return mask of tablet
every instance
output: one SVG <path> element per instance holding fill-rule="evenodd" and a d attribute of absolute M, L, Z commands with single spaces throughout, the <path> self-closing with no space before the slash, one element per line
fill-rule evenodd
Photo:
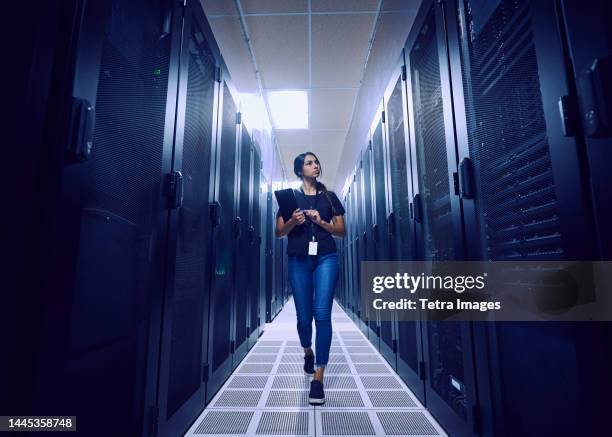
<path fill-rule="evenodd" d="M 283 189 L 274 191 L 279 207 L 280 213 L 286 223 L 290 219 L 294 211 L 298 208 L 297 200 L 293 189 Z"/>

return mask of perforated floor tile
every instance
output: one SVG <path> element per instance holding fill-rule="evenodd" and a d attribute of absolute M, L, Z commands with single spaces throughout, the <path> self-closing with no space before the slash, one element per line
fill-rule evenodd
<path fill-rule="evenodd" d="M 277 435 L 308 435 L 308 412 L 270 412 L 266 411 L 262 413 L 257 429 L 256 434 Z"/>
<path fill-rule="evenodd" d="M 280 375 L 275 377 L 272 385 L 272 389 L 291 389 L 295 388 L 310 389 L 310 378 L 305 375 L 301 376 L 295 375 Z"/>
<path fill-rule="evenodd" d="M 267 374 L 271 372 L 274 365 L 270 363 L 264 364 L 266 363 L 254 363 L 256 364 L 249 363 L 245 363 L 238 369 L 238 373 L 245 374 L 243 373 L 254 374 L 260 373 L 263 374 Z"/>
<path fill-rule="evenodd" d="M 341 411 L 327 412 L 323 411 L 320 413 L 321 421 L 322 435 L 375 435 L 374 428 L 366 412 L 359 412 L 355 411 L 345 412 Z"/>
<path fill-rule="evenodd" d="M 300 374 L 300 375 L 304 374 L 303 365 L 304 364 L 288 363 L 283 363 L 281 362 L 278 367 L 276 373 L 281 374 Z"/>
<path fill-rule="evenodd" d="M 227 388 L 248 389 L 260 389 L 264 388 L 268 380 L 268 376 L 260 375 L 235 375 L 231 380 L 227 386 Z"/>
<path fill-rule="evenodd" d="M 346 357 L 343 355 L 335 354 L 333 355 L 329 355 L 329 363 L 346 363 L 347 361 Z"/>
<path fill-rule="evenodd" d="M 246 363 L 274 363 L 276 360 L 277 355 L 265 354 L 260 354 L 254 355 L 252 354 L 246 358 Z"/>
<path fill-rule="evenodd" d="M 206 434 L 210 435 L 229 434 L 246 434 L 250 422 L 254 412 L 216 411 L 213 410 L 206 412 L 193 434 Z"/>
<path fill-rule="evenodd" d="M 365 389 L 399 389 L 403 388 L 401 384 L 397 380 L 394 376 L 373 376 L 361 376 L 360 378 L 363 384 Z"/>
<path fill-rule="evenodd" d="M 384 430 L 387 435 L 439 435 L 439 433 L 423 412 L 419 411 L 409 412 L 376 412 L 379 419 Z"/>
<path fill-rule="evenodd" d="M 374 374 L 383 373 L 388 374 L 392 372 L 385 364 L 379 363 L 355 363 L 354 365 L 356 370 L 359 375 L 363 374 L 376 373 Z"/>
<path fill-rule="evenodd" d="M 408 393 L 408 392 L 401 390 L 386 390 L 374 391 L 368 390 L 367 394 L 374 408 L 415 408 L 419 407 Z"/>
<path fill-rule="evenodd" d="M 252 353 L 257 354 L 277 354 L 280 352 L 281 348 L 280 346 L 257 346 L 252 349 Z"/>
<path fill-rule="evenodd" d="M 347 351 L 348 349 L 349 354 L 354 354 L 371 353 L 369 354 L 375 353 L 375 351 L 372 347 L 368 346 L 347 346 Z"/>
<path fill-rule="evenodd" d="M 304 364 L 304 355 L 302 354 L 283 354 L 281 358 L 281 363 L 299 363 Z"/>
<path fill-rule="evenodd" d="M 361 396 L 360 392 L 356 390 L 330 390 L 325 392 L 325 404 L 321 408 L 327 407 L 340 408 L 352 408 L 363 407 L 365 406 Z"/>
<path fill-rule="evenodd" d="M 317 436 L 420 435 L 445 435 L 443 430 L 402 382 L 375 348 L 338 306 L 334 303 L 334 332 L 324 381 L 326 404 L 316 407 L 308 404 L 308 393 L 312 378 L 303 373 L 304 354 L 295 330 L 295 311 L 291 302 L 265 328 L 263 336 L 252 349 L 197 420 L 185 436 L 214 435 L 227 437 L 297 435 Z M 315 350 L 316 327 L 313 323 L 312 346 Z"/>
<path fill-rule="evenodd" d="M 344 344 L 347 348 L 354 347 L 365 347 L 369 346 L 369 345 L 368 341 L 364 340 L 346 340 L 345 339 Z"/>
<path fill-rule="evenodd" d="M 349 365 L 345 363 L 332 363 L 327 365 L 325 371 L 325 375 L 332 374 L 350 374 L 351 372 Z"/>
<path fill-rule="evenodd" d="M 308 390 L 292 389 L 294 390 L 270 390 L 265 406 L 278 408 L 281 407 L 298 407 L 307 408 L 309 407 L 308 400 Z"/>
<path fill-rule="evenodd" d="M 257 407 L 258 403 L 263 391 L 259 390 L 256 391 L 252 390 L 223 390 L 217 399 L 213 404 L 213 407 L 217 408 L 230 407 L 238 407 L 242 408 L 249 407 Z"/>
<path fill-rule="evenodd" d="M 326 375 L 324 379 L 324 390 L 333 389 L 357 389 L 357 386 L 353 376 L 335 375 Z"/>
<path fill-rule="evenodd" d="M 382 359 L 377 355 L 373 354 L 364 354 L 360 355 L 350 355 L 351 361 L 354 363 L 381 363 Z"/>
<path fill-rule="evenodd" d="M 257 342 L 257 346 L 280 346 L 283 344 L 283 340 L 261 340 Z"/>

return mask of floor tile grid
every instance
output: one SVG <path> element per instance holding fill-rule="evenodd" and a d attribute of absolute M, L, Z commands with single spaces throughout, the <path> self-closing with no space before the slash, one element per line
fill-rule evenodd
<path fill-rule="evenodd" d="M 255 349 L 260 345 L 267 347 L 266 341 L 279 341 L 273 334 L 280 334 L 283 338 L 287 338 L 287 328 L 295 330 L 295 311 L 282 311 L 261 338 L 257 345 L 253 348 L 195 423 L 190 431 L 191 433 L 207 411 L 253 411 L 253 415 L 246 434 L 235 434 L 240 436 L 249 435 L 263 436 L 266 434 L 256 434 L 258 425 L 265 411 L 307 412 L 308 416 L 308 435 L 322 435 L 322 412 L 365 412 L 375 431 L 375 435 L 386 435 L 376 412 L 407 411 L 419 411 L 426 415 L 441 436 L 445 434 L 401 380 L 382 358 L 377 362 L 385 366 L 389 372 L 381 375 L 392 377 L 400 384 L 401 389 L 391 389 L 366 388 L 361 378 L 357 370 L 354 362 L 351 355 L 379 355 L 349 318 L 349 323 L 334 323 L 335 334 L 331 344 L 337 349 L 341 349 L 342 353 L 330 353 L 330 357 L 334 355 L 344 355 L 351 374 L 328 375 L 326 379 L 350 376 L 356 385 L 356 389 L 326 388 L 327 397 L 333 397 L 332 393 L 348 392 L 358 392 L 364 405 L 357 410 L 353 407 L 278 407 L 266 407 L 266 403 L 272 391 L 284 391 L 272 388 L 276 376 L 298 376 L 294 374 L 279 374 L 278 370 L 285 355 L 304 356 L 296 351 L 295 344 L 299 345 L 299 340 L 295 340 L 297 333 L 279 345 L 274 345 L 277 349 L 271 372 L 259 375 L 267 375 L 267 380 L 264 388 L 246 388 L 234 389 L 229 387 L 238 375 L 241 367 L 249 363 L 248 359 L 253 356 L 273 355 L 273 352 L 259 352 Z M 367 390 L 387 392 L 406 391 L 417 407 L 405 408 L 374 407 L 367 393 Z M 215 404 L 224 391 L 233 391 L 240 392 L 246 390 L 262 392 L 256 407 L 214 407 Z M 351 352 L 351 347 L 362 347 L 369 346 L 370 351 Z M 335 302 L 334 313 L 343 312 Z M 286 310 L 294 309 L 294 305 L 285 305 Z M 295 387 L 287 391 L 296 392 Z M 257 375 L 257 373 L 249 373 L 244 375 Z M 347 346 L 345 339 L 352 343 Z M 185 435 L 205 435 L 189 433 Z M 313 339 L 316 332 L 313 327 Z M 372 372 L 371 376 L 380 375 Z M 305 375 L 305 381 L 310 380 Z M 355 340 L 361 340 L 360 344 Z M 228 436 L 232 434 L 222 434 Z"/>

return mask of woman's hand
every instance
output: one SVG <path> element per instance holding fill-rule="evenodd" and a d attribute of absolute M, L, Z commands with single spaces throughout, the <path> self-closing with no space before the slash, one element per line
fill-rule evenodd
<path fill-rule="evenodd" d="M 299 225 L 303 224 L 305 222 L 305 218 L 304 213 L 301 209 L 298 208 L 293 212 L 292 217 L 290 220 Z"/>
<path fill-rule="evenodd" d="M 320 225 L 322 222 L 322 220 L 318 211 L 316 210 L 306 210 L 305 212 L 308 217 L 316 224 Z"/>

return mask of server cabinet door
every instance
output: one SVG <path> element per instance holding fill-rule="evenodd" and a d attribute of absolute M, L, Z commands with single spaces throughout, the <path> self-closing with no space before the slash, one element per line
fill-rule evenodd
<path fill-rule="evenodd" d="M 571 106 L 564 106 L 568 113 L 565 129 L 559 111 L 559 101 L 566 105 L 573 93 L 563 53 L 564 47 L 556 1 L 514 1 L 498 0 L 483 8 L 472 8 L 468 2 L 458 1 L 448 21 L 454 96 L 460 159 L 470 160 L 473 193 L 463 199 L 466 218 L 466 237 L 479 245 L 469 247 L 471 257 L 488 260 L 517 261 L 596 259 L 597 254 L 588 195 L 588 175 L 580 169 L 584 151 L 576 122 L 572 127 Z M 597 346 L 590 353 L 586 343 L 576 344 L 576 331 L 584 329 L 571 324 L 497 323 L 488 332 L 483 325 L 476 331 L 483 338 L 494 338 L 486 357 L 501 363 L 495 367 L 489 366 L 483 353 L 476 353 L 480 387 L 498 386 L 497 401 L 505 406 L 497 417 L 485 417 L 487 430 L 502 430 L 507 434 L 536 433 L 590 434 L 587 430 L 594 422 L 587 418 L 594 410 L 585 411 L 586 404 L 576 392 L 586 393 L 595 385 L 601 386 L 600 379 L 588 388 L 580 375 L 596 375 L 599 364 L 593 365 L 592 356 L 596 354 Z M 593 16 L 584 2 L 575 11 L 575 17 Z M 482 405 L 494 402 L 484 390 L 480 396 Z M 548 405 L 546 411 L 536 415 L 533 411 L 543 404 Z M 516 359 L 517 355 L 533 357 L 527 361 Z M 592 330 L 590 345 L 599 334 Z M 560 387 L 555 382 L 562 378 L 566 382 Z M 486 368 L 496 368 L 490 376 Z M 513 420 L 518 414 L 522 421 Z"/>
<path fill-rule="evenodd" d="M 376 123 L 372 131 L 372 167 L 373 177 L 372 192 L 374 213 L 373 218 L 374 255 L 373 260 L 384 261 L 389 260 L 389 242 L 387 226 L 387 192 L 386 175 L 387 171 L 385 159 L 386 155 L 383 137 L 383 132 L 387 125 L 383 120 L 383 111 L 379 112 L 379 119 Z"/>
<path fill-rule="evenodd" d="M 364 176 L 363 163 L 364 159 L 362 154 L 359 167 L 357 170 L 357 179 L 356 177 L 357 190 L 358 230 L 358 236 L 357 243 L 359 264 L 358 265 L 357 275 L 358 281 L 361 287 L 361 261 L 367 260 L 367 248 L 368 236 L 366 232 L 366 220 L 364 195 Z M 361 308 L 358 314 L 360 328 L 365 335 L 368 336 L 369 327 L 368 326 L 368 316 L 367 309 Z"/>
<path fill-rule="evenodd" d="M 170 67 L 172 58 L 178 54 L 178 46 L 171 47 L 170 37 L 162 26 L 164 16 L 170 13 L 164 2 L 118 1 L 107 9 L 104 1 L 77 2 L 73 17 L 76 24 L 73 62 L 66 60 L 70 76 L 67 83 L 58 84 L 70 95 L 57 109 L 59 122 L 63 107 L 72 110 L 71 126 L 61 126 L 68 131 L 46 164 L 56 166 L 49 172 L 59 178 L 50 182 L 60 191 L 52 196 L 57 202 L 48 213 L 49 225 L 48 233 L 47 276 L 43 286 L 43 298 L 37 392 L 32 402 L 34 414 L 70 414 L 78 416 L 80 433 L 93 436 L 113 435 L 120 428 L 125 434 L 140 435 L 150 432 L 148 409 L 155 405 L 157 365 L 168 211 L 163 196 L 164 175 L 169 173 L 176 98 L 176 70 Z"/>
<path fill-rule="evenodd" d="M 445 6 L 442 2 L 424 1 L 422 5 L 406 46 L 408 89 L 411 102 L 411 140 L 415 165 L 413 171 L 417 228 L 417 241 L 420 259 L 435 261 L 459 259 L 463 257 L 462 230 L 458 192 L 456 188 L 457 167 L 451 103 L 444 21 Z M 476 402 L 472 360 L 473 343 L 468 323 L 429 321 L 423 325 L 423 339 L 426 376 L 426 391 L 427 407 L 452 435 L 469 435 L 474 431 L 472 409 Z"/>
<path fill-rule="evenodd" d="M 408 135 L 406 87 L 405 65 L 402 53 L 400 64 L 397 67 L 385 96 L 385 107 L 388 151 L 389 155 L 390 211 L 388 218 L 390 241 L 390 257 L 393 260 L 407 261 L 416 259 L 416 249 L 414 223 L 411 217 L 411 203 L 413 195 L 410 155 L 408 147 Z M 397 320 L 395 327 L 395 332 L 397 355 L 397 372 L 403 378 L 420 400 L 424 402 L 424 383 L 419 374 L 419 366 L 422 361 L 421 332 L 420 322 L 404 321 Z"/>
<path fill-rule="evenodd" d="M 207 376 L 208 312 L 210 288 L 210 252 L 212 228 L 208 212 L 213 186 L 211 182 L 211 159 L 214 148 L 218 83 L 215 79 L 217 62 L 212 47 L 216 46 L 199 2 L 189 2 L 185 8 L 179 76 L 179 86 L 173 167 L 173 174 L 178 175 L 173 182 L 177 187 L 176 196 L 170 198 L 171 203 L 168 272 L 166 284 L 159 379 L 159 430 L 161 435 L 175 435 L 183 432 L 199 414 L 205 404 L 205 380 Z M 172 26 L 180 27 L 179 14 L 175 14 Z"/>
<path fill-rule="evenodd" d="M 266 319 L 266 323 L 271 322 L 273 315 L 272 310 L 274 295 L 274 250 L 275 240 L 274 233 L 276 217 L 274 213 L 272 194 L 273 193 L 269 192 L 266 195 L 267 220 L 265 226 L 267 230 L 266 235 L 266 261 L 265 266 L 266 278 L 265 297 Z"/>
<path fill-rule="evenodd" d="M 243 266 L 243 262 L 251 263 L 252 259 L 250 250 L 251 246 L 249 240 L 249 225 L 251 190 L 251 139 L 246 127 L 242 123 L 240 141 L 240 156 L 238 180 L 238 215 L 235 223 L 236 237 L 236 252 L 234 258 L 234 265 L 244 267 L 235 269 L 235 305 L 234 312 L 235 328 L 234 332 L 235 340 L 235 350 L 233 362 L 233 368 L 237 366 L 248 350 L 247 337 L 250 332 L 248 325 L 248 301 L 250 288 L 249 273 L 249 266 Z"/>
<path fill-rule="evenodd" d="M 363 164 L 363 171 L 362 173 L 364 225 L 363 238 L 363 261 L 372 261 L 376 260 L 375 244 L 376 238 L 374 234 L 374 210 L 373 173 L 372 144 L 370 142 L 364 151 L 362 160 Z M 365 314 L 361 313 L 366 325 L 366 333 L 368 337 L 377 348 L 379 348 L 379 332 L 377 314 L 373 309 L 368 308 L 364 308 Z"/>
<path fill-rule="evenodd" d="M 387 224 L 388 209 L 387 204 L 387 167 L 384 140 L 384 131 L 386 127 L 383 105 L 381 103 L 379 113 L 372 129 L 372 160 L 373 182 L 372 190 L 374 211 L 374 223 L 372 233 L 374 240 L 374 260 L 381 261 L 389 260 L 389 238 Z M 393 321 L 380 321 L 380 311 L 369 309 L 379 319 L 377 333 L 380 338 L 378 344 L 381 353 L 393 368 L 396 368 L 395 350 L 393 328 Z"/>
<path fill-rule="evenodd" d="M 608 163 L 612 162 L 612 99 L 609 79 L 612 74 L 612 47 L 610 43 L 612 39 L 610 23 L 612 19 L 612 13 L 608 2 L 604 0 L 590 0 L 584 1 L 564 0 L 560 11 L 567 31 L 568 48 L 572 63 L 571 72 L 576 82 L 576 92 L 578 99 L 578 120 L 583 132 L 575 134 L 584 136 L 589 165 L 592 197 L 597 226 L 598 247 L 601 259 L 612 260 L 612 215 L 612 198 L 609 194 L 611 179 Z"/>
<path fill-rule="evenodd" d="M 612 74 L 612 29 L 609 24 L 612 20 L 612 11 L 607 0 L 590 0 L 581 2 L 574 0 L 564 0 L 560 11 L 567 33 L 568 49 L 571 57 L 573 74 L 576 85 L 579 118 L 585 140 L 588 159 L 592 198 L 597 232 L 599 259 L 612 260 L 612 201 L 608 188 L 612 185 L 612 177 L 607 164 L 612 162 L 612 100 L 609 78 Z M 583 420 L 592 426 L 584 432 L 596 433 L 596 429 L 604 429 L 608 416 L 607 406 L 612 405 L 610 374 L 611 358 L 593 360 L 592 357 L 601 356 L 601 350 L 596 350 L 602 343 L 593 341 L 604 333 L 610 339 L 612 335 L 612 327 L 610 323 L 597 323 L 583 330 L 582 338 L 577 339 L 578 355 L 587 358 L 579 367 L 579 372 L 588 375 L 589 384 L 584 383 L 582 392 L 589 402 L 585 404 L 589 409 Z"/>
<path fill-rule="evenodd" d="M 261 181 L 261 161 L 260 154 L 254 143 L 251 147 L 251 205 L 249 235 L 249 248 L 250 260 L 249 265 L 248 282 L 249 286 L 248 290 L 249 296 L 248 304 L 249 308 L 249 349 L 253 346 L 259 337 L 260 327 L 260 298 L 261 288 L 260 284 L 261 270 L 261 218 L 260 205 L 261 191 L 260 187 Z"/>
<path fill-rule="evenodd" d="M 235 224 L 237 161 L 238 130 L 237 125 L 237 108 L 230 84 L 223 73 L 220 94 L 220 119 L 217 124 L 218 128 L 217 166 L 215 177 L 215 198 L 219 205 L 219 220 L 213 230 L 213 261 L 209 326 L 209 360 L 211 373 L 207 390 L 207 401 L 209 401 L 231 373 L 234 344 L 232 337 L 232 323 L 234 287 L 234 278 Z"/>
<path fill-rule="evenodd" d="M 363 225 L 363 205 L 361 177 L 362 171 L 361 167 L 356 169 L 353 183 L 354 195 L 353 201 L 355 226 L 354 231 L 354 263 L 355 302 L 356 306 L 355 311 L 355 318 L 360 329 L 365 332 L 365 325 L 363 321 L 361 309 L 361 262 L 364 258 L 363 249 L 364 245 L 362 241 Z"/>
<path fill-rule="evenodd" d="M 359 216 L 357 184 L 355 174 L 351 185 L 352 235 L 351 272 L 352 274 L 351 279 L 353 288 L 351 296 L 353 303 L 353 319 L 359 326 L 360 320 L 361 297 L 360 284 L 360 272 L 361 264 L 360 260 L 359 241 L 360 237 L 359 230 Z"/>
<path fill-rule="evenodd" d="M 273 238 L 272 253 L 273 280 L 272 299 L 272 310 L 271 315 L 272 319 L 274 319 L 280 308 L 282 296 L 282 258 L 281 260 L 282 252 L 282 239 Z M 278 211 L 277 204 L 273 204 L 273 215 L 275 218 Z"/>

